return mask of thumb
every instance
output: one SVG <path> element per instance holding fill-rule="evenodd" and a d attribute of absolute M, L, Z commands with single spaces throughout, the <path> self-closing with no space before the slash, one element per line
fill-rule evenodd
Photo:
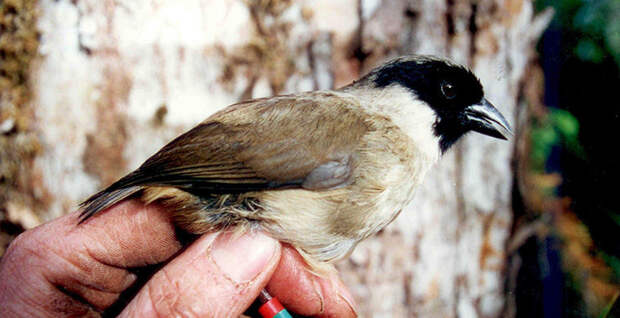
<path fill-rule="evenodd" d="M 227 232 L 207 234 L 199 239 L 180 255 L 160 270 L 142 289 L 124 310 L 120 317 L 166 317 L 170 316 L 191 317 L 199 316 L 218 317 L 235 317 L 241 315 L 252 303 L 269 280 L 279 262 L 280 252 L 280 245 L 277 241 L 262 233 L 252 231 L 240 236 Z"/>

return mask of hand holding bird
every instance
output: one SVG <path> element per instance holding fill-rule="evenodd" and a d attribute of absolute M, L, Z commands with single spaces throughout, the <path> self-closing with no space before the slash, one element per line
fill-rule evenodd
<path fill-rule="evenodd" d="M 20 304 L 16 301 L 49 300 L 41 306 L 0 306 L 7 313 L 20 313 L 18 308 L 30 308 L 34 314 L 82 309 L 82 314 L 109 308 L 137 278 L 131 269 L 168 260 L 181 250 L 181 244 L 176 237 L 175 226 L 191 234 L 204 234 L 154 275 L 123 312 L 129 314 L 150 308 L 156 312 L 163 312 L 155 306 L 173 300 L 172 310 L 197 310 L 224 315 L 243 312 L 265 286 L 293 311 L 301 314 L 347 316 L 354 315 L 353 302 L 340 281 L 332 274 L 332 263 L 350 254 L 357 244 L 389 224 L 412 199 L 415 191 L 435 162 L 464 134 L 473 131 L 505 140 L 511 133 L 508 123 L 495 107 L 486 100 L 480 82 L 468 69 L 443 59 L 425 56 L 404 56 L 378 67 L 357 81 L 338 90 L 309 92 L 247 101 L 232 105 L 211 116 L 194 128 L 170 142 L 137 169 L 85 201 L 79 214 L 79 226 L 75 226 L 77 214 L 71 214 L 28 232 L 15 242 L 0 263 L 0 276 L 12 278 L 0 282 L 16 293 L 2 293 L 0 303 Z M 30 252 L 44 253 L 34 271 L 14 266 L 23 262 Z M 168 293 L 156 286 L 170 286 L 181 289 Z M 200 289 L 210 283 L 224 288 Z M 154 296 L 161 301 L 147 306 Z M 22 293 L 36 289 L 39 293 Z M 233 263 L 239 266 L 221 266 Z"/>
<path fill-rule="evenodd" d="M 321 317 L 354 317 L 352 298 L 342 282 L 335 276 L 322 278 L 303 270 L 303 259 L 289 246 L 283 246 L 265 234 L 256 231 L 239 237 L 220 232 L 204 235 L 188 245 L 178 234 L 167 209 L 158 204 L 145 205 L 138 200 L 130 199 L 118 204 L 86 224 L 76 226 L 77 211 L 25 232 L 12 242 L 0 261 L 0 317 L 117 317 L 187 316 L 210 317 L 239 317 L 257 297 L 262 289 L 266 288 L 290 310 L 306 316 Z"/>

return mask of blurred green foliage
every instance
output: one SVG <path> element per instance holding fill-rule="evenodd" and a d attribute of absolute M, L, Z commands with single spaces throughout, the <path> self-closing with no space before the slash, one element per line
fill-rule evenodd
<path fill-rule="evenodd" d="M 620 213 L 614 197 L 617 178 L 609 177 L 618 169 L 608 145 L 613 144 L 611 130 L 617 130 L 620 116 L 615 100 L 615 91 L 619 81 L 617 75 L 620 68 L 620 0 L 536 0 L 537 9 L 542 10 L 551 7 L 555 10 L 554 20 L 539 47 L 542 63 L 545 67 L 547 101 L 551 107 L 545 113 L 534 117 L 531 128 L 530 168 L 534 174 L 543 175 L 553 172 L 561 176 L 564 183 L 538 188 L 548 202 L 559 202 L 563 199 L 571 203 L 555 215 L 553 226 L 558 230 L 558 236 L 562 242 L 561 253 L 565 278 L 564 313 L 571 317 L 620 317 L 620 258 L 617 231 L 620 227 Z M 578 313 L 584 304 L 588 309 L 587 313 Z"/>
<path fill-rule="evenodd" d="M 620 66 L 620 0 L 563 0 L 559 1 L 549 0 L 540 0 L 536 2 L 538 8 L 542 8 L 553 7 L 556 12 L 554 23 L 564 30 L 574 35 L 575 40 L 572 46 L 572 53 L 584 61 L 588 62 L 599 63 L 603 60 L 606 55 L 612 56 L 615 60 L 616 64 Z"/>
<path fill-rule="evenodd" d="M 612 311 L 613 307 L 617 301 L 620 294 L 618 293 L 616 293 L 616 294 L 610 302 L 599 316 L 601 318 L 606 318 L 610 317 L 611 309 Z"/>
<path fill-rule="evenodd" d="M 620 277 L 620 260 L 619 258 L 604 252 L 599 253 L 601 257 L 605 262 L 605 263 L 609 265 L 610 267 L 614 272 L 616 278 Z"/>
<path fill-rule="evenodd" d="M 554 146 L 561 146 L 568 150 L 574 155 L 583 158 L 585 157 L 585 153 L 579 142 L 579 121 L 570 112 L 560 109 L 553 108 L 544 118 L 535 121 L 531 131 L 531 146 L 532 144 L 531 157 L 532 169 L 536 172 L 541 173 L 545 171 L 545 164 L 551 153 Z"/>

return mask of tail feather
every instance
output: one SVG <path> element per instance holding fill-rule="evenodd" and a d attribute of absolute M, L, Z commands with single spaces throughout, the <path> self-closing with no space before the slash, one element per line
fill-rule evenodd
<path fill-rule="evenodd" d="M 141 186 L 132 186 L 130 187 L 111 190 L 108 188 L 92 196 L 79 205 L 83 209 L 80 215 L 79 225 L 97 213 L 108 208 L 109 208 L 143 189 Z"/>

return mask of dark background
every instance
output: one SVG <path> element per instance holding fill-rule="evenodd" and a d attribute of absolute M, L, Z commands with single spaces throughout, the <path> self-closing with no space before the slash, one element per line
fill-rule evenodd
<path fill-rule="evenodd" d="M 545 95 L 543 103 L 547 108 L 545 114 L 532 120 L 532 172 L 541 175 L 559 175 L 561 180 L 547 195 L 548 201 L 559 203 L 531 208 L 522 218 L 546 218 L 552 227 L 548 235 L 530 238 L 519 252 L 523 262 L 518 278 L 517 301 L 517 317 L 588 317 L 588 307 L 599 306 L 606 308 L 599 317 L 620 317 L 617 287 L 620 282 L 620 205 L 619 196 L 620 160 L 619 151 L 620 103 L 617 98 L 620 92 L 620 1 L 580 1 L 570 0 L 556 1 L 538 0 L 537 5 L 539 9 L 551 6 L 556 10 L 554 20 L 545 33 L 538 47 L 545 80 Z M 601 304 L 603 298 L 612 300 Z"/>

